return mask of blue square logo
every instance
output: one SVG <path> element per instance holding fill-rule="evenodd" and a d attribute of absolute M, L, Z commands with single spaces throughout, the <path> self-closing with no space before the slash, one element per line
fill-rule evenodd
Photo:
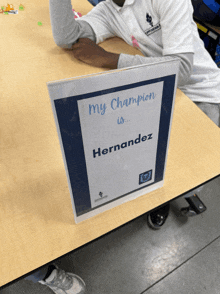
<path fill-rule="evenodd" d="M 151 180 L 152 178 L 152 170 L 148 170 L 150 171 L 147 171 L 139 175 L 139 184 L 142 184 Z"/>

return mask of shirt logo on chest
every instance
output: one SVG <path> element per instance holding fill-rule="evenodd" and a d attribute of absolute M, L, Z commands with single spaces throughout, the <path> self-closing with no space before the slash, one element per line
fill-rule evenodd
<path fill-rule="evenodd" d="M 147 12 L 146 16 L 146 20 L 151 26 L 152 28 L 153 26 L 152 18 Z"/>
<path fill-rule="evenodd" d="M 151 28 L 146 30 L 145 33 L 147 36 L 151 35 L 151 34 L 156 32 L 157 31 L 161 29 L 161 27 L 160 23 L 158 23 L 155 25 L 153 24 L 152 17 L 149 13 L 146 13 L 146 21 L 150 24 Z"/>

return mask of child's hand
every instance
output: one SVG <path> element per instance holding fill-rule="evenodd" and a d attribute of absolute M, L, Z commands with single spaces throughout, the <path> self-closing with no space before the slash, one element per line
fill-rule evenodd
<path fill-rule="evenodd" d="M 73 52 L 74 57 L 81 61 L 93 66 L 98 67 L 104 68 L 117 69 L 117 65 L 119 56 L 119 54 L 117 54 L 111 53 L 106 51 L 91 40 L 87 38 L 83 38 L 79 39 L 77 43 L 76 43 L 72 46 Z"/>

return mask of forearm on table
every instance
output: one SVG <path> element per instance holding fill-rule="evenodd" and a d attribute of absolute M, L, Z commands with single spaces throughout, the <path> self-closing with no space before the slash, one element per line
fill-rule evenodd
<path fill-rule="evenodd" d="M 74 44 L 79 40 L 77 39 L 87 38 L 95 42 L 96 42 L 96 37 L 94 32 L 92 28 L 86 21 L 80 20 L 75 21 L 72 9 L 71 0 L 62 0 L 62 4 L 59 0 L 50 0 L 50 14 L 52 30 L 55 43 L 59 46 L 63 48 L 67 48 L 71 49 L 73 44 Z M 117 64 L 117 68 L 121 68 L 144 64 L 150 64 L 168 60 L 172 59 L 175 57 L 180 59 L 180 66 L 179 75 L 178 86 L 182 86 L 185 85 L 192 71 L 193 61 L 193 53 L 182 53 L 168 56 L 156 57 L 145 57 L 137 55 L 120 54 Z M 112 55 L 109 59 L 111 63 L 110 68 L 114 68 L 118 57 Z M 115 64 L 112 66 L 113 62 Z"/>
<path fill-rule="evenodd" d="M 193 53 L 179 53 L 181 54 L 176 54 L 159 57 L 146 57 L 138 55 L 136 55 L 120 54 L 120 55 L 118 63 L 118 68 L 122 68 L 127 67 L 144 64 L 150 64 L 164 61 L 168 61 L 174 58 L 178 58 L 180 61 L 179 77 L 178 82 L 178 86 L 182 86 L 186 84 L 192 72 L 193 64 Z"/>
<path fill-rule="evenodd" d="M 50 17 L 53 36 L 55 43 L 59 46 L 63 48 L 67 48 L 71 49 L 72 44 L 76 43 L 79 38 L 88 38 L 94 41 L 96 41 L 95 33 L 91 27 L 87 22 L 81 20 L 77 22 L 74 18 L 74 15 L 72 9 L 71 0 L 62 0 L 62 2 L 59 0 L 50 0 L 49 4 L 50 12 Z"/>

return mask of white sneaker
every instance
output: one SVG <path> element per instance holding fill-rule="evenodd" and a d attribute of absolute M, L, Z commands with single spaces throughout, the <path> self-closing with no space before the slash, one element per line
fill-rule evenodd
<path fill-rule="evenodd" d="M 74 274 L 65 272 L 64 270 L 60 269 L 55 265 L 56 269 L 53 270 L 51 274 L 45 281 L 43 280 L 39 281 L 40 284 L 46 285 L 57 294 L 85 294 L 86 288 L 85 282 L 78 276 Z"/>

